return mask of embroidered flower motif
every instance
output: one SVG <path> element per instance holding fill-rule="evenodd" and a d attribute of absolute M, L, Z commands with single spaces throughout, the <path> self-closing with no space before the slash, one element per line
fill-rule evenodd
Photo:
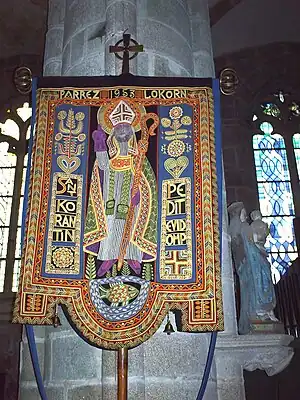
<path fill-rule="evenodd" d="M 167 149 L 168 155 L 174 157 L 178 157 L 182 155 L 185 151 L 185 144 L 183 141 L 179 140 L 174 140 L 169 144 Z"/>
<path fill-rule="evenodd" d="M 85 114 L 82 112 L 78 112 L 77 114 L 76 112 L 75 118 L 77 121 L 81 121 L 85 118 Z"/>
<path fill-rule="evenodd" d="M 181 107 L 177 106 L 173 106 L 169 112 L 169 115 L 171 119 L 178 119 L 183 115 L 183 111 Z"/>
<path fill-rule="evenodd" d="M 191 125 L 192 121 L 192 119 L 188 116 L 183 116 L 181 119 L 181 123 L 184 125 Z"/>
<path fill-rule="evenodd" d="M 164 127 L 169 127 L 171 124 L 171 120 L 168 118 L 162 118 L 161 121 L 161 125 Z"/>
<path fill-rule="evenodd" d="M 67 116 L 67 112 L 65 110 L 61 110 L 57 115 L 57 118 L 60 120 L 64 120 Z"/>
<path fill-rule="evenodd" d="M 66 247 L 61 247 L 56 249 L 55 249 L 52 255 L 53 262 L 57 268 L 68 268 L 73 265 L 74 261 L 74 256 L 72 250 Z"/>

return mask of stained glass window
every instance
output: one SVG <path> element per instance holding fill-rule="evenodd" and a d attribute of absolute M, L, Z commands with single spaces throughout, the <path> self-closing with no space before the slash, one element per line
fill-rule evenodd
<path fill-rule="evenodd" d="M 290 168 L 291 157 L 295 157 L 298 173 L 296 185 L 299 185 L 300 167 L 300 133 L 290 134 L 293 139 L 294 153 L 290 154 L 286 144 L 286 139 L 295 125 L 294 122 L 300 114 L 300 106 L 289 98 L 290 94 L 279 91 L 259 106 L 252 119 L 256 132 L 253 136 L 254 159 L 256 171 L 258 193 L 260 208 L 264 220 L 269 226 L 270 232 L 265 245 L 268 252 L 272 270 L 273 280 L 278 281 L 281 275 L 285 273 L 294 259 L 298 256 L 293 224 L 296 213 L 295 208 L 293 186 L 295 175 Z"/>
<path fill-rule="evenodd" d="M 8 148 L 8 143 L 2 142 L 0 145 L 0 291 L 2 292 L 4 288 L 5 268 L 5 262 L 7 253 L 7 249 L 9 229 L 9 225 L 10 221 L 12 200 L 14 184 L 14 179 L 16 160 L 16 156 L 7 152 Z"/>
<path fill-rule="evenodd" d="M 272 103 L 268 102 L 270 103 L 265 103 L 261 104 L 263 111 L 266 115 L 268 115 L 272 116 L 276 118 L 280 118 L 280 110 L 278 106 L 276 104 Z"/>
<path fill-rule="evenodd" d="M 16 110 L 16 115 L 7 114 L 9 118 L 5 122 L 0 124 L 0 210 L 0 292 L 7 291 L 17 291 L 21 254 L 21 226 L 26 169 L 27 161 L 27 140 L 30 134 L 29 121 L 31 114 L 31 109 L 26 102 L 23 107 Z M 17 213 L 12 209 L 17 209 Z"/>
<path fill-rule="evenodd" d="M 299 117 L 300 115 L 300 105 L 297 103 L 296 102 L 292 102 L 290 106 L 289 107 L 290 113 L 291 111 L 292 116 L 297 117 Z"/>
<path fill-rule="evenodd" d="M 300 133 L 295 133 L 293 136 L 293 144 L 295 156 L 297 169 L 298 175 L 300 178 Z"/>
<path fill-rule="evenodd" d="M 24 164 L 22 182 L 21 193 L 19 210 L 18 219 L 17 234 L 16 238 L 15 259 L 14 263 L 13 272 L 12 290 L 13 292 L 17 292 L 19 280 L 19 276 L 21 259 L 21 230 L 23 211 L 23 201 L 24 197 L 25 181 L 26 177 L 27 161 L 27 155 L 26 155 L 24 160 Z"/>

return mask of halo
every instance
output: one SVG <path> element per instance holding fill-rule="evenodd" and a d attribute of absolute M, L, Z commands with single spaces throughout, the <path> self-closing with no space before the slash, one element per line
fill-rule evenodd
<path fill-rule="evenodd" d="M 135 114 L 135 118 L 131 124 L 135 131 L 136 132 L 140 130 L 140 122 L 142 115 L 146 114 L 146 110 L 144 106 L 138 104 L 132 100 L 122 96 L 111 100 L 109 103 L 100 107 L 97 113 L 97 118 L 98 124 L 100 124 L 103 130 L 108 134 L 112 131 L 113 125 L 109 117 L 112 112 L 115 108 L 119 102 L 123 100 L 133 110 Z"/>

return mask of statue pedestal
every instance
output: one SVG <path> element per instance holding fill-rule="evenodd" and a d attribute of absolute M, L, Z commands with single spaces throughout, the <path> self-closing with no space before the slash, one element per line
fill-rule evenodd
<path fill-rule="evenodd" d="M 215 356 L 216 372 L 218 396 L 218 400 L 233 400 L 231 399 L 245 400 L 245 395 L 243 374 L 243 370 L 251 371 L 258 369 L 265 370 L 269 376 L 277 374 L 287 367 L 293 356 L 294 350 L 289 345 L 293 338 L 292 336 L 281 334 L 263 334 L 263 332 L 258 334 L 254 333 L 247 335 L 228 336 L 223 334 L 219 334 L 216 346 Z"/>
<path fill-rule="evenodd" d="M 270 320 L 263 321 L 261 320 L 257 320 L 255 321 L 251 321 L 250 328 L 252 334 L 280 334 L 284 335 L 284 327 L 282 323 L 278 321 L 278 322 Z"/>

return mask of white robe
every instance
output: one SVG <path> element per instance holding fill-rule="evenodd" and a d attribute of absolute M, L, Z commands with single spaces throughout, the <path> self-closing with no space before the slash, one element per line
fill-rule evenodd
<path fill-rule="evenodd" d="M 120 203 L 121 193 L 124 176 L 124 172 L 115 171 L 114 194 L 115 206 L 113 215 L 106 215 L 107 226 L 108 230 L 108 236 L 100 242 L 100 246 L 97 259 L 102 260 L 107 260 L 118 259 L 120 247 L 126 220 L 122 219 L 116 218 L 117 207 Z M 109 158 L 107 152 L 97 152 L 96 155 L 99 167 L 103 172 L 103 188 L 102 197 L 103 195 L 104 207 L 109 199 L 108 197 L 109 193 L 109 177 L 110 173 L 109 164 Z M 124 258 L 128 260 L 135 260 L 141 263 L 143 254 L 141 250 L 135 245 L 130 242 L 127 248 L 126 254 Z M 133 228 L 137 218 L 139 205 L 135 206 L 135 215 L 132 228 Z M 127 203 L 128 207 L 130 204 L 130 199 L 131 191 L 130 189 Z M 131 178 L 131 183 L 132 185 L 133 176 Z"/>

